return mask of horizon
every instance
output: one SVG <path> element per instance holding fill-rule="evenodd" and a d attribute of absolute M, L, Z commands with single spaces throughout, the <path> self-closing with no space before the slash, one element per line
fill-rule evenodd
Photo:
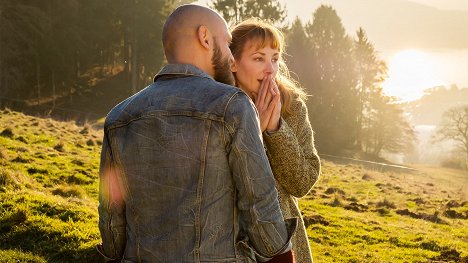
<path fill-rule="evenodd" d="M 357 29 L 361 26 L 365 30 L 369 40 L 374 46 L 381 59 L 386 62 L 388 69 L 388 77 L 382 84 L 386 95 L 399 97 L 403 103 L 416 100 L 424 96 L 424 90 L 439 86 L 447 86 L 456 85 L 460 88 L 468 88 L 468 38 L 462 38 L 457 30 L 461 26 L 456 24 L 458 20 L 454 18 L 450 22 L 447 18 L 433 35 L 443 32 L 448 36 L 454 35 L 463 40 L 459 48 L 452 38 L 447 37 L 436 43 L 426 40 L 434 36 L 417 32 L 397 23 L 390 33 L 386 33 L 393 18 L 383 17 L 382 19 L 376 14 L 384 12 L 383 8 L 393 8 L 402 14 L 406 20 L 413 21 L 415 25 L 424 26 L 431 26 L 429 21 L 423 20 L 431 17 L 425 14 L 438 14 L 445 17 L 453 12 L 466 12 L 466 17 L 468 18 L 468 1 L 454 0 L 449 1 L 433 0 L 385 0 L 378 3 L 361 0 L 344 1 L 332 0 L 301 0 L 290 2 L 279 0 L 282 5 L 286 7 L 288 14 L 286 18 L 286 22 L 292 22 L 297 15 L 303 23 L 310 22 L 315 10 L 322 4 L 331 5 L 337 12 L 348 35 L 353 38 Z M 420 22 L 418 16 L 406 13 L 405 7 L 409 7 L 413 10 L 420 10 L 423 14 Z M 207 6 L 211 1 L 201 0 L 194 2 Z M 392 34 L 402 28 L 408 31 L 401 34 Z M 468 29 L 468 19 L 461 21 L 466 24 Z M 410 39 L 403 34 L 412 34 Z M 387 29 L 385 33 L 381 33 L 383 28 Z M 374 14 L 367 16 L 360 13 Z"/>

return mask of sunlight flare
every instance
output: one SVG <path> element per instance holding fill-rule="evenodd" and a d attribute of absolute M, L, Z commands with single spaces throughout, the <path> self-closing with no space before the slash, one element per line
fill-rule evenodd
<path fill-rule="evenodd" d="M 409 101 L 417 99 L 422 96 L 425 89 L 444 84 L 440 77 L 440 72 L 435 60 L 428 54 L 419 50 L 412 49 L 401 51 L 395 54 L 388 63 L 389 68 L 388 73 L 388 77 L 382 85 L 386 94 L 398 97 L 404 101 Z"/>

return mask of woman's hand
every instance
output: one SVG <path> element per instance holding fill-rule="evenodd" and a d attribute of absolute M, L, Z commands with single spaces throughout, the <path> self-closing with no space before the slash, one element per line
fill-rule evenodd
<path fill-rule="evenodd" d="M 273 109 L 272 114 L 269 121 L 267 126 L 266 131 L 271 132 L 276 131 L 279 129 L 281 113 L 281 108 L 282 106 L 281 101 L 281 97 L 280 92 L 275 80 L 271 78 L 271 82 L 270 86 L 271 86 L 273 91 L 277 94 L 277 100 Z"/>
<path fill-rule="evenodd" d="M 275 131 L 279 129 L 279 123 L 281 110 L 281 106 L 280 93 L 278 88 L 273 78 L 269 74 L 263 80 L 259 89 L 258 94 L 253 93 L 254 102 L 256 107 L 259 114 L 261 131 L 264 132 L 265 130 L 270 131 Z"/>

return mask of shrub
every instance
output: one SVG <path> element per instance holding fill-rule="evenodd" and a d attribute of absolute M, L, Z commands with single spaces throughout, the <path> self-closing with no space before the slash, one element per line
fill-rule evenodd
<path fill-rule="evenodd" d="M 0 187 L 5 186 L 11 183 L 11 176 L 6 170 L 2 169 L 0 169 Z"/>
<path fill-rule="evenodd" d="M 16 158 L 12 160 L 13 162 L 22 163 L 30 163 L 30 160 L 22 157 L 21 156 L 17 156 Z"/>
<path fill-rule="evenodd" d="M 388 200 L 385 198 L 384 200 L 377 203 L 376 206 L 379 207 L 394 208 L 392 209 L 396 208 L 396 205 L 392 202 Z"/>
<path fill-rule="evenodd" d="M 47 169 L 43 169 L 34 167 L 31 167 L 27 169 L 27 172 L 30 174 L 47 174 L 49 173 Z"/>
<path fill-rule="evenodd" d="M 58 151 L 60 152 L 64 152 L 65 151 L 64 148 L 64 143 L 62 142 L 60 142 L 53 147 L 53 148 Z"/>
<path fill-rule="evenodd" d="M 86 141 L 86 144 L 89 146 L 94 146 L 95 144 L 94 140 L 90 139 Z"/>
<path fill-rule="evenodd" d="M 67 182 L 70 183 L 79 185 L 84 184 L 88 184 L 92 183 L 92 180 L 91 180 L 84 175 L 80 173 L 77 173 L 72 175 L 67 178 Z"/>
<path fill-rule="evenodd" d="M 13 131 L 12 132 L 11 128 L 7 128 L 3 130 L 0 134 L 0 136 L 11 138 L 14 136 Z"/>
<path fill-rule="evenodd" d="M 342 197 L 340 195 L 336 194 L 335 195 L 334 200 L 329 204 L 334 207 L 340 206 L 339 207 L 343 206 L 343 204 Z"/>
<path fill-rule="evenodd" d="M 39 256 L 35 255 L 34 255 L 30 252 L 19 251 L 15 250 L 0 250 L 0 259 L 2 259 L 2 262 L 14 262 L 35 263 L 46 263 L 47 261 L 43 258 Z"/>
<path fill-rule="evenodd" d="M 58 195 L 64 197 L 76 197 L 81 198 L 85 195 L 84 190 L 77 186 L 59 186 L 59 187 L 53 190 L 52 192 L 54 195 Z"/>
<path fill-rule="evenodd" d="M 463 169 L 463 162 L 456 158 L 447 158 L 443 160 L 442 159 L 441 165 L 442 167 L 456 169 Z"/>
<path fill-rule="evenodd" d="M 7 159 L 8 157 L 7 153 L 6 152 L 3 148 L 0 148 L 0 159 Z"/>
<path fill-rule="evenodd" d="M 388 210 L 388 209 L 384 207 L 381 207 L 376 210 L 379 214 L 379 215 L 384 216 L 390 215 L 390 210 Z"/>

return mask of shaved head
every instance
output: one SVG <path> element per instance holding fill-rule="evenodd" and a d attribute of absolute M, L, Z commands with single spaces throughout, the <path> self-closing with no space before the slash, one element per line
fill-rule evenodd
<path fill-rule="evenodd" d="M 228 84 L 234 84 L 234 79 L 230 68 L 233 58 L 229 46 L 232 38 L 227 27 L 226 21 L 216 12 L 208 8 L 197 5 L 190 4 L 178 7 L 167 19 L 163 29 L 162 39 L 165 54 L 168 62 L 172 64 L 191 64 L 206 72 L 216 80 Z"/>
<path fill-rule="evenodd" d="M 195 41 L 198 28 L 203 25 L 207 27 L 212 32 L 217 32 L 223 27 L 227 27 L 226 23 L 220 15 L 211 9 L 202 6 L 191 4 L 183 5 L 177 8 L 167 19 L 164 25 L 162 36 L 163 45 L 168 61 L 172 60 L 178 51 L 182 48 L 186 47 L 191 41 Z"/>

